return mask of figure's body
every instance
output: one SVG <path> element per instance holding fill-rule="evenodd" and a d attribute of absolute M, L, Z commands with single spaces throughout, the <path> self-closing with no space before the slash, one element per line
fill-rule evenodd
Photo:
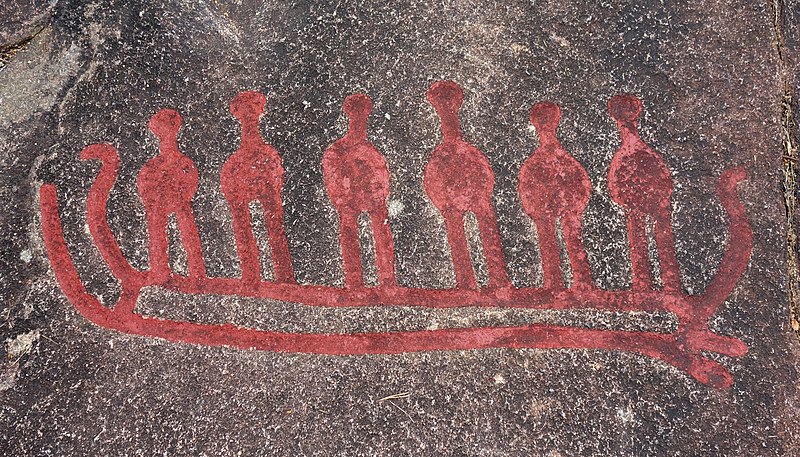
<path fill-rule="evenodd" d="M 191 159 L 179 152 L 177 145 L 177 134 L 181 124 L 181 118 L 179 112 L 169 109 L 162 109 L 151 118 L 149 126 L 151 130 L 159 139 L 159 154 L 144 165 L 137 177 L 137 187 L 146 211 L 149 246 L 150 278 L 157 282 L 165 280 L 170 274 L 167 233 L 168 216 L 174 213 L 177 219 L 181 240 L 186 253 L 190 278 L 201 278 L 206 276 L 200 240 L 191 204 L 198 185 L 198 172 Z"/>
<path fill-rule="evenodd" d="M 641 140 L 638 134 L 638 118 L 642 110 L 641 101 L 634 96 L 625 94 L 616 96 L 609 100 L 608 105 L 610 115 L 617 123 L 621 137 L 621 145 L 612 160 L 609 172 L 609 188 L 612 199 L 624 208 L 626 212 L 633 276 L 632 281 L 634 290 L 645 290 L 652 286 L 648 253 L 647 226 L 649 216 L 654 224 L 654 233 L 664 290 L 675 291 L 680 290 L 680 275 L 675 250 L 671 222 L 671 197 L 673 190 L 673 184 L 669 170 L 661 156 Z"/>
<path fill-rule="evenodd" d="M 230 111 L 239 120 L 242 129 L 241 142 L 239 149 L 227 159 L 221 171 L 221 188 L 231 209 L 234 233 L 241 264 L 242 279 L 247 282 L 257 282 L 261 280 L 261 267 L 259 259 L 259 249 L 252 229 L 250 207 L 250 202 L 257 201 L 263 208 L 273 262 L 275 282 L 295 283 L 288 244 L 283 222 L 283 211 L 281 193 L 283 187 L 284 175 L 281 158 L 275 149 L 263 141 L 259 128 L 259 120 L 264 111 L 266 98 L 258 92 L 247 91 L 239 94 L 231 102 Z"/>
<path fill-rule="evenodd" d="M 345 136 L 335 142 L 325 151 L 322 163 L 324 179 L 330 199 L 339 216 L 340 222 L 340 238 L 346 283 L 348 287 L 360 287 L 364 285 L 358 234 L 358 218 L 362 212 L 367 212 L 372 225 L 372 230 L 375 242 L 376 260 L 380 285 L 389 286 L 395 284 L 393 239 L 388 222 L 387 201 L 390 189 L 390 178 L 385 159 L 368 140 L 366 133 L 369 115 L 372 109 L 372 102 L 368 96 L 361 94 L 348 96 L 343 105 L 343 110 L 349 118 L 349 127 Z"/>
<path fill-rule="evenodd" d="M 582 216 L 591 194 L 591 184 L 588 174 L 580 164 L 564 150 L 557 137 L 556 132 L 561 116 L 559 106 L 549 102 L 541 102 L 533 106 L 530 112 L 530 118 L 539 135 L 540 146 L 521 168 L 519 179 L 519 192 L 523 208 L 536 224 L 542 259 L 545 288 L 562 288 L 563 284 L 560 259 L 556 239 L 556 222 L 560 221 L 566 249 L 570 261 L 575 287 L 592 286 L 592 278 L 582 240 Z"/>
<path fill-rule="evenodd" d="M 454 81 L 439 81 L 432 85 L 427 95 L 441 120 L 443 141 L 433 152 L 424 172 L 424 189 L 444 218 L 453 259 L 458 288 L 472 289 L 477 287 L 464 228 L 465 211 L 473 212 L 478 222 L 488 268 L 490 287 L 505 287 L 509 284 L 492 202 L 494 175 L 488 159 L 474 146 L 463 140 L 458 119 L 458 112 L 463 100 L 463 89 Z"/>

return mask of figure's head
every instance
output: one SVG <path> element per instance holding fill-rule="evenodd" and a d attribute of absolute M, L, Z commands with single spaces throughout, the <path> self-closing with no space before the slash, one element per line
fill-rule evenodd
<path fill-rule="evenodd" d="M 266 103 L 266 97 L 261 93 L 254 91 L 243 91 L 236 96 L 230 103 L 230 112 L 236 117 L 241 120 L 248 119 L 257 119 L 263 114 Z"/>
<path fill-rule="evenodd" d="M 463 90 L 457 82 L 450 80 L 438 81 L 432 84 L 427 93 L 427 98 L 430 103 L 437 111 L 442 109 L 450 111 L 458 111 L 463 102 L 464 94 Z"/>
<path fill-rule="evenodd" d="M 557 104 L 547 101 L 537 103 L 532 106 L 529 113 L 531 123 L 541 135 L 542 132 L 555 132 L 561 118 L 561 110 Z"/>
<path fill-rule="evenodd" d="M 342 110 L 349 118 L 354 119 L 364 118 L 368 117 L 371 112 L 373 107 L 373 103 L 370 97 L 364 94 L 358 93 L 347 96 L 342 106 Z"/>
<path fill-rule="evenodd" d="M 623 123 L 636 123 L 637 120 L 642 111 L 642 101 L 637 97 L 630 94 L 620 94 L 611 98 L 608 102 L 608 108 L 610 116 L 618 122 Z"/>
<path fill-rule="evenodd" d="M 172 109 L 162 109 L 152 116 L 149 123 L 149 128 L 157 137 L 161 138 L 177 137 L 177 133 L 182 123 L 182 119 L 179 113 Z"/>

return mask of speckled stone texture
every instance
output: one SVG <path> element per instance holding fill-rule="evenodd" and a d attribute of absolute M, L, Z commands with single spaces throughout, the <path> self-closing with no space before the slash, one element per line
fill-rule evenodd
<path fill-rule="evenodd" d="M 21 42 L 26 41 L 43 29 L 48 22 L 56 2 L 55 0 L 10 0 L 0 3 L 0 50 L 13 46 Z"/>
<path fill-rule="evenodd" d="M 799 344 L 790 327 L 787 287 L 787 226 L 782 187 L 783 109 L 789 55 L 797 57 L 797 5 L 739 0 L 714 2 L 604 1 L 410 1 L 320 2 L 62 1 L 40 5 L 12 0 L 0 27 L 0 48 L 36 36 L 0 70 L 0 149 L 2 337 L 5 357 L 0 375 L 0 455 L 302 455 L 783 456 L 800 455 Z M 604 289 L 625 289 L 631 284 L 624 216 L 607 193 L 608 166 L 620 140 L 605 104 L 615 93 L 630 92 L 644 100 L 641 137 L 662 154 L 674 176 L 673 224 L 685 293 L 700 294 L 715 275 L 727 241 L 727 219 L 716 195 L 716 179 L 724 169 L 742 165 L 750 177 L 738 188 L 756 237 L 751 262 L 735 291 L 711 322 L 714 331 L 742 339 L 750 349 L 744 358 L 713 356 L 734 373 L 731 389 L 709 388 L 666 363 L 627 352 L 498 349 L 359 356 L 285 354 L 180 344 L 111 331 L 87 322 L 67 300 L 55 279 L 42 241 L 37 192 L 42 183 L 56 183 L 66 239 L 87 289 L 111 305 L 121 291 L 86 229 L 86 198 L 99 166 L 77 158 L 84 145 L 100 142 L 114 143 L 121 155 L 120 177 L 109 198 L 108 217 L 125 254 L 138 269 L 148 266 L 144 209 L 136 191 L 136 173 L 157 151 L 157 140 L 147 129 L 149 117 L 163 107 L 178 109 L 184 118 L 178 146 L 200 170 L 200 185 L 193 203 L 209 276 L 236 277 L 239 271 L 229 211 L 219 186 L 221 165 L 238 146 L 240 129 L 227 105 L 240 90 L 258 90 L 268 97 L 260 131 L 283 158 L 285 224 L 297 279 L 303 283 L 342 285 L 336 214 L 324 190 L 321 154 L 347 127 L 340 105 L 348 94 L 364 91 L 375 101 L 367 136 L 385 157 L 391 174 L 390 221 L 395 240 L 397 280 L 404 285 L 429 288 L 453 286 L 455 279 L 442 220 L 422 189 L 422 169 L 440 138 L 439 121 L 424 96 L 432 81 L 457 80 L 466 91 L 461 116 L 465 137 L 485 153 L 495 172 L 494 204 L 510 278 L 517 287 L 541 284 L 541 263 L 534 230 L 519 201 L 516 176 L 539 142 L 527 116 L 531 104 L 546 99 L 560 104 L 564 116 L 558 132 L 564 146 L 590 174 L 593 190 L 585 218 L 584 240 L 595 282 Z M 300 332 L 382 331 L 547 322 L 581 327 L 672 331 L 673 316 L 501 309 L 424 310 L 408 308 L 324 309 L 267 300 L 185 295 L 149 289 L 136 309 L 143 314 L 202 322 L 231 322 L 252 327 Z"/>

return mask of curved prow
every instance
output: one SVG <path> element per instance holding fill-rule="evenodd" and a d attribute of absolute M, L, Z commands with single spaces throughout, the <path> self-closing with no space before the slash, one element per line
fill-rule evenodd
<path fill-rule="evenodd" d="M 719 179 L 718 188 L 718 194 L 722 204 L 728 214 L 729 224 L 729 239 L 726 250 L 715 277 L 711 284 L 707 287 L 703 295 L 697 297 L 694 311 L 697 322 L 710 318 L 721 304 L 729 297 L 748 265 L 753 247 L 753 233 L 744 208 L 737 194 L 736 189 L 738 183 L 747 177 L 746 171 L 741 166 L 724 171 Z"/>
<path fill-rule="evenodd" d="M 40 189 L 41 222 L 44 242 L 55 275 L 65 294 L 80 313 L 95 324 L 107 327 L 113 327 L 116 320 L 115 312 L 106 307 L 96 298 L 87 292 L 78 274 L 70 257 L 63 234 L 62 225 L 58 212 L 58 204 L 56 190 L 54 184 L 43 184 Z M 129 293 L 125 290 L 119 300 L 135 302 L 135 295 Z M 122 307 L 131 308 L 129 304 L 125 303 Z M 119 307 L 119 302 L 115 308 Z"/>
<path fill-rule="evenodd" d="M 87 201 L 87 221 L 90 232 L 98 249 L 110 268 L 114 276 L 124 283 L 135 282 L 144 278 L 141 272 L 133 268 L 123 255 L 116 238 L 108 224 L 107 217 L 107 201 L 111 190 L 116 180 L 119 167 L 119 157 L 114 147 L 108 144 L 93 144 L 83 149 L 80 155 L 81 160 L 92 160 L 96 159 L 102 161 L 102 167 L 90 190 Z"/>

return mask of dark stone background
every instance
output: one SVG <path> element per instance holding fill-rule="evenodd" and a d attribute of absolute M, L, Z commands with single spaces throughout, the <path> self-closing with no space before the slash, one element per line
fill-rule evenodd
<path fill-rule="evenodd" d="M 0 190 L 3 200 L 0 278 L 6 360 L 0 394 L 0 453 L 6 455 L 446 455 L 799 455 L 798 345 L 788 325 L 785 209 L 782 194 L 782 105 L 788 73 L 772 2 L 545 1 L 329 2 L 123 2 L 68 1 L 39 5 L 10 2 L 14 19 L 25 25 L 2 28 L 4 44 L 36 36 L 0 70 Z M 439 140 L 438 121 L 424 97 L 429 84 L 439 79 L 458 80 L 467 95 L 461 112 L 465 136 L 487 154 L 496 174 L 495 200 L 509 271 L 516 286 L 540 282 L 535 236 L 516 195 L 518 168 L 539 143 L 526 113 L 540 99 L 560 103 L 564 116 L 559 132 L 565 147 L 588 169 L 595 190 L 586 217 L 585 240 L 596 282 L 604 288 L 625 288 L 630 283 L 624 221 L 607 194 L 605 176 L 619 137 L 605 109 L 607 99 L 620 92 L 636 93 L 645 101 L 641 136 L 663 154 L 675 176 L 674 225 L 685 290 L 696 295 L 712 280 L 727 240 L 726 217 L 715 196 L 716 177 L 728 166 L 745 166 L 751 179 L 739 187 L 757 237 L 751 264 L 733 295 L 713 321 L 715 331 L 741 338 L 751 349 L 744 359 L 718 358 L 735 373 L 736 385 L 725 391 L 709 389 L 664 363 L 627 353 L 572 350 L 492 350 L 353 357 L 294 355 L 181 345 L 116 333 L 90 324 L 65 300 L 53 276 L 41 242 L 36 195 L 41 182 L 57 183 L 66 237 L 88 289 L 112 304 L 119 290 L 85 230 L 85 199 L 98 165 L 79 161 L 78 153 L 87 143 L 112 142 L 123 157 L 120 178 L 108 204 L 111 223 L 134 266 L 147 266 L 143 210 L 135 190 L 136 173 L 158 147 L 147 127 L 148 118 L 161 107 L 177 108 L 185 118 L 178 144 L 200 169 L 201 183 L 194 203 L 209 275 L 237 276 L 238 268 L 227 207 L 219 189 L 219 168 L 238 145 L 238 127 L 227 103 L 241 90 L 259 90 L 269 97 L 261 131 L 284 159 L 286 223 L 295 270 L 302 283 L 341 284 L 336 218 L 324 191 L 320 163 L 324 149 L 345 132 L 341 103 L 350 92 L 363 91 L 376 100 L 368 137 L 387 158 L 393 181 L 392 196 L 403 208 L 393 220 L 399 282 L 416 287 L 447 287 L 453 280 L 443 225 L 421 186 L 424 163 Z M 670 327 L 671 319 L 587 313 L 461 310 L 447 313 L 404 309 L 323 310 L 261 300 L 176 297 L 163 291 L 143 298 L 139 309 L 151 314 L 297 331 L 350 331 L 548 321 L 595 327 Z M 409 398 L 380 402 L 380 398 L 407 391 Z M 791 4 L 783 20 L 793 25 Z M 789 26 L 785 46 L 794 46 Z"/>

